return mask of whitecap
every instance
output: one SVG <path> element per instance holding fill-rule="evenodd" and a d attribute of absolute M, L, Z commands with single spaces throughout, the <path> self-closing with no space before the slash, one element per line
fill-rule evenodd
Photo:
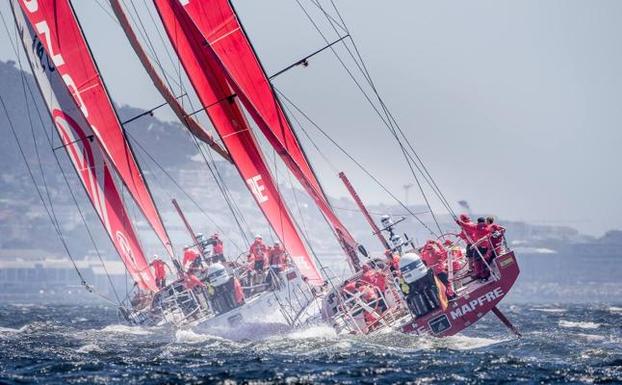
<path fill-rule="evenodd" d="M 115 333 L 123 334 L 144 335 L 148 335 L 153 333 L 143 328 L 139 327 L 120 324 L 112 324 L 114 325 L 109 325 L 100 330 L 102 331 L 100 332 Z"/>
<path fill-rule="evenodd" d="M 81 353 L 103 352 L 103 349 L 96 344 L 87 344 L 77 349 L 76 352 Z"/>
<path fill-rule="evenodd" d="M 622 307 L 610 306 L 607 310 L 612 313 L 622 313 Z"/>
<path fill-rule="evenodd" d="M 530 310 L 537 311 L 547 313 L 564 313 L 568 310 L 567 309 L 561 308 L 533 308 Z"/>
<path fill-rule="evenodd" d="M 560 327 L 565 328 L 570 328 L 591 329 L 596 329 L 602 326 L 598 323 L 591 322 L 587 321 L 572 321 L 560 320 L 558 324 L 559 324 Z"/>
<path fill-rule="evenodd" d="M 574 335 L 580 337 L 587 339 L 586 340 L 590 342 L 602 341 L 606 339 L 606 337 L 601 335 L 587 334 L 582 333 L 578 333 Z"/>
<path fill-rule="evenodd" d="M 447 337 L 437 340 L 445 347 L 454 350 L 462 351 L 482 348 L 494 345 L 505 342 L 509 340 L 508 338 L 502 339 L 498 339 L 478 337 L 472 337 L 461 335 L 455 335 Z"/>

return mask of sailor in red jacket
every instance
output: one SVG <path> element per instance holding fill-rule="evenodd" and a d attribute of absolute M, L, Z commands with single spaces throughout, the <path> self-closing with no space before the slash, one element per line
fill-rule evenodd
<path fill-rule="evenodd" d="M 466 243 L 466 256 L 469 260 L 472 258 L 474 250 L 470 247 L 476 240 L 477 242 L 476 231 L 477 225 L 471 221 L 471 219 L 465 214 L 461 214 L 456 222 L 460 226 L 462 231 L 459 235 Z"/>
<path fill-rule="evenodd" d="M 201 263 L 200 254 L 189 246 L 184 246 L 184 253 L 182 261 L 182 264 L 186 272 L 191 272 L 191 273 L 201 268 Z"/>
<path fill-rule="evenodd" d="M 490 272 L 486 265 L 488 261 L 484 261 L 489 257 L 490 241 L 490 229 L 486 222 L 484 217 L 478 218 L 474 236 L 475 236 L 474 242 L 471 246 L 475 251 L 473 257 L 474 273 L 473 277 L 477 279 L 486 280 L 490 276 Z"/>
<path fill-rule="evenodd" d="M 451 299 L 455 297 L 452 285 L 449 281 L 447 262 L 447 252 L 441 243 L 435 240 L 428 240 L 422 249 L 421 256 L 422 261 L 429 267 L 444 285 L 446 290 L 445 291 L 448 298 Z"/>
<path fill-rule="evenodd" d="M 150 264 L 154 271 L 154 274 L 157 287 L 160 289 L 164 288 L 166 285 L 166 268 L 172 272 L 169 266 L 156 255 L 154 255 L 154 260 Z"/>
<path fill-rule="evenodd" d="M 256 271 L 263 271 L 267 266 L 267 253 L 268 249 L 263 240 L 261 235 L 256 235 L 254 242 L 251 245 L 249 251 L 249 261 L 253 262 L 252 268 Z"/>
<path fill-rule="evenodd" d="M 502 226 L 494 223 L 494 217 L 490 216 L 486 218 L 486 223 L 488 226 L 490 240 L 490 244 L 492 248 L 489 252 L 490 258 L 487 259 L 491 262 L 493 258 L 500 255 L 503 253 L 504 245 L 504 238 L 505 228 Z"/>
<path fill-rule="evenodd" d="M 224 255 L 224 246 L 223 242 L 219 237 L 219 233 L 214 233 L 207 241 L 207 245 L 212 245 L 212 254 L 211 259 L 212 263 L 218 262 L 222 263 L 226 262 Z"/>

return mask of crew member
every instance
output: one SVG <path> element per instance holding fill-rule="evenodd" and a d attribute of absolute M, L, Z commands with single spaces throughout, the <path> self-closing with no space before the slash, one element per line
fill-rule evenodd
<path fill-rule="evenodd" d="M 267 252 L 267 258 L 269 267 L 269 271 L 268 276 L 266 280 L 272 290 L 275 290 L 279 288 L 279 284 L 281 281 L 280 273 L 286 269 L 287 265 L 287 256 L 286 252 L 282 247 L 280 241 L 275 241 L 273 247 L 269 248 Z"/>
<path fill-rule="evenodd" d="M 482 280 L 486 280 L 490 277 L 490 272 L 485 263 L 485 258 L 487 258 L 490 247 L 490 228 L 486 223 L 485 218 L 481 217 L 477 219 L 477 224 L 475 228 L 475 243 L 470 247 L 475 248 L 474 261 L 474 278 Z"/>
<path fill-rule="evenodd" d="M 262 235 L 256 235 L 254 242 L 250 246 L 248 259 L 252 269 L 255 275 L 255 284 L 263 282 L 264 278 L 264 271 L 266 268 L 268 263 L 267 258 L 267 247 L 263 241 Z"/>
<path fill-rule="evenodd" d="M 153 269 L 156 283 L 156 285 L 160 290 L 166 286 L 166 272 L 165 267 L 172 273 L 170 267 L 156 255 L 154 255 L 154 258 L 150 265 Z"/>
<path fill-rule="evenodd" d="M 435 240 L 428 240 L 421 251 L 421 258 L 423 261 L 434 273 L 441 281 L 445 287 L 447 297 L 452 299 L 455 295 L 448 278 L 447 267 L 447 252 L 441 243 Z"/>
<path fill-rule="evenodd" d="M 380 300 L 373 286 L 363 281 L 360 280 L 356 282 L 356 288 L 361 294 L 361 298 L 366 305 L 363 314 L 368 330 L 373 328 L 376 324 L 379 318 L 386 309 L 386 305 Z"/>
<path fill-rule="evenodd" d="M 218 262 L 224 264 L 226 261 L 224 255 L 224 246 L 223 242 L 219 237 L 219 233 L 214 233 L 207 241 L 206 243 L 212 246 L 212 251 L 211 262 L 214 263 Z"/>
<path fill-rule="evenodd" d="M 190 273 L 193 273 L 201 269 L 201 263 L 200 254 L 189 246 L 184 246 L 184 253 L 182 263 L 184 270 Z"/>
<path fill-rule="evenodd" d="M 486 218 L 486 222 L 490 236 L 490 243 L 491 249 L 489 252 L 490 257 L 487 259 L 489 263 L 497 256 L 503 253 L 504 245 L 504 238 L 505 228 L 498 224 L 494 223 L 494 217 L 490 216 Z"/>
<path fill-rule="evenodd" d="M 400 262 L 401 279 L 400 286 L 405 297 L 408 306 L 411 311 L 416 317 L 420 317 L 441 306 L 441 299 L 433 272 L 422 262 L 420 257 L 414 253 L 406 253 L 401 257 Z"/>

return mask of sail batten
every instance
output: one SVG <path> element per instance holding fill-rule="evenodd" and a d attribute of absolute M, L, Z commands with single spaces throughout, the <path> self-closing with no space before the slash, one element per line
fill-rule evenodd
<path fill-rule="evenodd" d="M 174 255 L 170 240 L 153 199 L 129 144 L 125 137 L 122 127 L 84 36 L 71 4 L 68 0 L 19 0 L 19 4 L 26 18 L 33 27 L 42 47 L 53 62 L 54 68 L 60 75 L 66 88 L 96 137 L 109 160 L 111 168 L 115 170 L 130 194 L 171 257 Z"/>
<path fill-rule="evenodd" d="M 268 141 L 319 208 L 334 232 L 340 244 L 346 253 L 351 264 L 355 270 L 361 266 L 357 252 L 358 244 L 334 212 L 312 168 L 259 59 L 254 50 L 234 9 L 229 0 L 211 0 L 205 1 L 189 0 L 183 2 L 183 9 L 203 36 L 206 49 L 216 58 L 232 89 L 258 126 Z"/>
<path fill-rule="evenodd" d="M 16 24 L 18 28 L 28 61 L 57 133 L 85 191 L 112 243 L 133 280 L 142 290 L 156 291 L 157 287 L 146 257 L 141 247 L 124 205 L 120 191 L 114 179 L 112 170 L 100 143 L 80 108 L 74 101 L 75 97 L 66 86 L 67 78 L 56 69 L 61 60 L 45 59 L 47 55 L 43 49 L 44 42 L 36 34 L 32 24 L 26 17 L 29 8 L 24 11 L 12 0 L 12 8 Z"/>
<path fill-rule="evenodd" d="M 282 198 L 261 151 L 247 121 L 237 98 L 232 98 L 233 91 L 217 59 L 205 46 L 203 37 L 192 21 L 183 10 L 179 0 L 153 0 L 172 44 L 204 109 L 222 140 L 252 196 L 277 235 L 303 275 L 315 284 L 324 282 L 313 259 L 308 252 L 293 219 Z"/>

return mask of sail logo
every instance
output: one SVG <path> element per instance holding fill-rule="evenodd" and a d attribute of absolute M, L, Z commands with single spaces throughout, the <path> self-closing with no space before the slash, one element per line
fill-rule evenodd
<path fill-rule="evenodd" d="M 450 314 L 453 321 L 467 314 L 475 311 L 486 303 L 490 303 L 497 299 L 502 297 L 505 294 L 500 286 L 496 288 L 477 298 L 472 300 L 469 302 L 457 307 L 456 309 L 451 311 Z"/>
<path fill-rule="evenodd" d="M 135 258 L 134 254 L 125 235 L 121 231 L 117 231 L 115 235 L 117 241 L 119 245 L 119 248 L 123 253 L 126 261 L 131 262 L 132 266 L 136 267 L 137 264 Z"/>
<path fill-rule="evenodd" d="M 251 191 L 257 200 L 260 204 L 268 201 L 268 197 L 264 193 L 265 187 L 263 184 L 261 175 L 256 175 L 246 180 L 247 183 Z"/>

